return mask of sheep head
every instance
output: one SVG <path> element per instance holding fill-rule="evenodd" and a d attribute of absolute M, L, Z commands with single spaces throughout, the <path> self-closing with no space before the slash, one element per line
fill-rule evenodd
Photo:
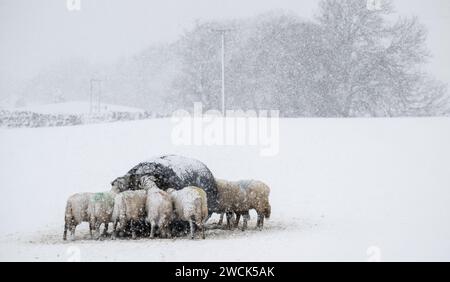
<path fill-rule="evenodd" d="M 156 189 L 154 188 L 159 189 L 159 188 L 156 184 L 156 179 L 154 176 L 150 176 L 146 175 L 147 176 L 142 176 L 139 180 L 139 188 L 145 190 Z"/>
<path fill-rule="evenodd" d="M 127 176 L 123 176 L 125 177 L 120 177 L 111 182 L 111 187 L 112 185 L 111 191 L 115 193 L 120 193 L 125 191 L 128 190 L 128 186 L 129 180 Z"/>

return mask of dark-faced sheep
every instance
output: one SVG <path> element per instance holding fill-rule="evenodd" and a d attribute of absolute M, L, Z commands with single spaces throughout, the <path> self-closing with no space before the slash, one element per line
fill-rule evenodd
<path fill-rule="evenodd" d="M 195 224 L 201 230 L 202 234 L 202 238 L 205 239 L 205 235 L 204 224 L 208 216 L 207 196 L 204 190 L 197 187 L 190 186 L 178 191 L 173 189 L 168 189 L 167 191 L 170 195 L 172 199 L 174 207 L 175 215 L 176 219 L 189 222 L 190 226 L 191 239 L 194 239 L 195 229 Z"/>
<path fill-rule="evenodd" d="M 265 218 L 269 218 L 271 213 L 271 207 L 269 202 L 270 188 L 264 183 L 260 181 L 250 180 L 244 180 L 235 182 L 223 180 L 215 180 L 218 188 L 218 201 L 221 212 L 227 214 L 227 226 L 230 227 L 231 216 L 233 212 L 236 214 L 235 227 L 237 227 L 241 216 L 243 216 L 243 230 L 247 229 L 247 223 L 249 219 L 249 211 L 255 209 L 258 215 L 257 224 L 257 228 L 263 228 Z"/>

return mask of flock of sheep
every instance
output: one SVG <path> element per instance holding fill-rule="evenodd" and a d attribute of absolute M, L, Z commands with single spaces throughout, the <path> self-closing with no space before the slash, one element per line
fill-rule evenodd
<path fill-rule="evenodd" d="M 135 240 L 143 224 L 149 226 L 149 237 L 154 238 L 158 233 L 161 238 L 171 238 L 174 233 L 179 232 L 180 226 L 183 233 L 189 231 L 192 240 L 197 229 L 205 240 L 205 223 L 214 212 L 220 214 L 220 220 L 218 224 L 222 226 L 224 214 L 226 216 L 227 228 L 231 229 L 234 215 L 234 227 L 238 228 L 241 215 L 243 219 L 242 231 L 246 229 L 250 210 L 256 210 L 257 216 L 257 228 L 263 229 L 264 219 L 270 217 L 271 211 L 269 200 L 270 188 L 262 182 L 251 180 L 233 182 L 215 179 L 205 165 L 197 161 L 177 156 L 162 156 L 150 162 L 140 164 L 126 175 L 113 181 L 111 190 L 103 193 L 81 193 L 71 196 L 67 201 L 65 213 L 65 223 L 63 240 L 67 240 L 67 232 L 70 231 L 70 239 L 75 240 L 75 228 L 83 222 L 89 222 L 90 236 L 94 239 L 101 239 L 100 228 L 104 224 L 103 236 L 107 236 L 108 224 L 113 223 L 112 239 L 116 239 L 119 234 L 129 233 Z"/>

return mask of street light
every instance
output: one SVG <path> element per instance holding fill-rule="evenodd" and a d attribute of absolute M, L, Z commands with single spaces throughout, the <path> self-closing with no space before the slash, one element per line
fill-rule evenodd
<path fill-rule="evenodd" d="M 211 31 L 216 32 L 217 32 L 221 34 L 221 38 L 222 48 L 221 54 L 222 68 L 222 113 L 225 118 L 226 113 L 225 90 L 225 36 L 226 32 L 229 32 L 233 30 L 231 29 L 214 29 Z"/>

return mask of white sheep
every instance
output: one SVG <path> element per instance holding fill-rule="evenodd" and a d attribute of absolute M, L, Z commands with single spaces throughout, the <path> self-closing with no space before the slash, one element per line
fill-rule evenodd
<path fill-rule="evenodd" d="M 65 213 L 65 224 L 64 231 L 63 240 L 67 240 L 67 231 L 70 230 L 71 240 L 75 240 L 75 230 L 77 226 L 83 222 L 89 222 L 90 218 L 88 213 L 88 209 L 89 203 L 94 193 L 78 193 L 80 194 L 75 194 L 69 197 L 66 204 Z M 90 234 L 92 238 L 92 230 L 94 226 L 90 225 Z"/>
<path fill-rule="evenodd" d="M 171 238 L 170 224 L 172 220 L 173 214 L 173 205 L 171 196 L 167 192 L 163 191 L 157 187 L 152 176 L 145 176 L 140 179 L 140 188 L 146 190 L 147 190 L 147 198 L 146 202 L 147 222 L 151 224 L 150 238 L 154 238 L 155 231 L 156 227 L 159 227 L 161 231 L 161 236 Z"/>
<path fill-rule="evenodd" d="M 246 193 L 245 191 L 241 189 L 238 185 L 232 185 L 232 182 L 216 179 L 217 191 L 217 200 L 218 198 L 217 212 L 220 213 L 220 219 L 217 225 L 222 225 L 224 214 L 228 215 L 227 216 L 227 228 L 231 230 L 231 218 L 237 209 L 236 207 L 245 201 Z"/>
<path fill-rule="evenodd" d="M 116 195 L 114 202 L 114 206 L 112 218 L 113 226 L 113 230 L 112 239 L 115 239 L 117 234 L 117 227 L 120 223 L 120 230 L 124 230 L 128 223 L 130 223 L 130 227 L 132 234 L 132 238 L 136 240 L 136 224 L 145 218 L 145 210 L 147 195 L 147 191 L 143 190 L 138 190 L 136 191 L 125 191 L 121 193 Z"/>
<path fill-rule="evenodd" d="M 222 213 L 227 213 L 227 224 L 230 228 L 230 221 L 232 213 L 236 213 L 235 227 L 237 227 L 241 216 L 244 218 L 243 227 L 244 231 L 247 227 L 247 223 L 249 219 L 249 212 L 251 209 L 255 209 L 258 215 L 257 224 L 257 228 L 262 229 L 264 224 L 264 218 L 269 218 L 271 214 L 271 207 L 269 202 L 270 188 L 264 183 L 260 181 L 250 180 L 245 180 L 234 182 L 222 180 L 216 180 L 218 191 L 218 201 Z"/>
<path fill-rule="evenodd" d="M 170 195 L 172 199 L 174 207 L 175 216 L 178 220 L 185 221 L 189 221 L 190 227 L 191 239 L 194 239 L 195 229 L 196 224 L 202 233 L 202 238 L 205 239 L 204 221 L 208 218 L 207 196 L 205 191 L 200 188 L 192 186 L 190 186 L 178 191 L 174 189 L 168 189 L 167 191 Z"/>
<path fill-rule="evenodd" d="M 118 193 L 120 193 L 127 190 L 127 187 L 129 180 L 127 177 L 120 177 L 111 182 L 111 192 Z"/>
<path fill-rule="evenodd" d="M 90 220 L 90 225 L 95 233 L 95 238 L 98 239 L 100 238 L 100 228 L 101 224 L 104 224 L 104 230 L 103 235 L 105 236 L 107 235 L 108 225 L 112 221 L 112 217 L 114 206 L 114 200 L 117 193 L 113 192 L 104 192 L 102 193 L 96 193 L 91 196 L 88 207 L 88 212 Z"/>

